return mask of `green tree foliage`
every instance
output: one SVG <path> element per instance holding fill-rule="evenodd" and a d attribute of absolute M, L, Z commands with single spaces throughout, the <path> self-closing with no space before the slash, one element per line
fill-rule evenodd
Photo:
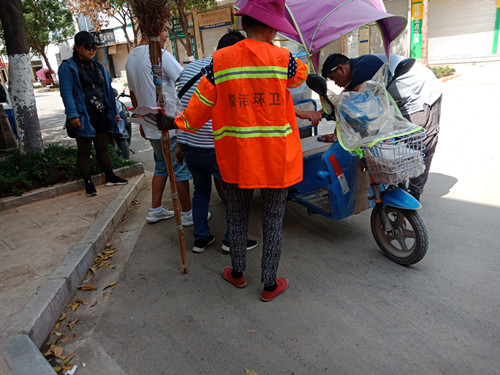
<path fill-rule="evenodd" d="M 48 68 L 52 71 L 50 64 L 46 55 L 46 49 L 50 43 L 58 44 L 64 41 L 71 37 L 74 33 L 74 29 L 72 15 L 68 10 L 64 1 L 60 0 L 22 0 L 23 10 L 26 26 L 28 43 L 32 53 L 41 56 L 44 60 Z"/>

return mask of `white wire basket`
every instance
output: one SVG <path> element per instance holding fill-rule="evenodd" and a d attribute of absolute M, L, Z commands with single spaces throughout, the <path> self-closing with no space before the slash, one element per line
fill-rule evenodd
<path fill-rule="evenodd" d="M 423 159 L 425 147 L 423 142 L 426 137 L 425 131 L 420 131 L 409 135 L 393 138 L 379 142 L 371 148 L 363 147 L 368 169 L 375 181 L 380 184 L 396 185 L 409 180 L 420 175 L 425 171 L 425 167 Z"/>

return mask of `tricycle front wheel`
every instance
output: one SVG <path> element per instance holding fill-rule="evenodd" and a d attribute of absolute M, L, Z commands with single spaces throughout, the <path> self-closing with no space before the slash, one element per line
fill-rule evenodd
<path fill-rule="evenodd" d="M 383 209 L 392 230 L 388 232 L 384 229 L 381 218 L 379 206 L 375 206 L 371 215 L 371 225 L 372 233 L 379 247 L 384 255 L 396 263 L 403 265 L 409 265 L 414 264 L 422 260 L 426 253 L 428 246 L 428 236 L 426 228 L 419 214 L 415 211 L 386 206 Z"/>

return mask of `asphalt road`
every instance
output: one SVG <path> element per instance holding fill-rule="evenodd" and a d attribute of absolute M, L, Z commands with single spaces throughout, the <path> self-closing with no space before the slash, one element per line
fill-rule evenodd
<path fill-rule="evenodd" d="M 259 300 L 260 246 L 248 254 L 247 288 L 238 290 L 221 279 L 220 270 L 230 262 L 228 256 L 220 252 L 219 242 L 201 254 L 188 253 L 189 274 L 181 275 L 177 233 L 173 221 L 164 221 L 154 225 L 144 225 L 144 219 L 150 200 L 150 192 L 144 189 L 138 197 L 139 205 L 129 212 L 110 240 L 118 250 L 113 262 L 117 268 L 99 270 L 92 282 L 100 292 L 79 292 L 73 297 L 89 301 L 100 300 L 95 307 L 81 306 L 75 313 L 66 308 L 69 321 L 80 318 L 73 331 L 77 338 L 65 344 L 65 353 L 74 352 L 79 374 L 245 374 L 245 368 L 260 374 L 500 374 L 500 311 L 499 274 L 500 206 L 498 166 L 500 158 L 496 145 L 500 135 L 496 109 L 500 100 L 499 66 L 473 66 L 464 69 L 465 75 L 445 83 L 440 139 L 420 213 L 428 229 L 430 245 L 426 256 L 418 265 L 403 267 L 389 261 L 379 252 L 370 232 L 368 212 L 335 222 L 319 216 L 307 216 L 305 208 L 288 203 L 284 226 L 284 246 L 279 274 L 290 279 L 290 289 L 267 305 Z M 224 232 L 224 206 L 217 196 L 212 195 L 210 228 L 219 240 Z M 256 193 L 249 232 L 252 237 L 261 240 L 261 202 Z M 192 228 L 185 229 L 187 250 L 192 246 Z M 117 280 L 108 297 L 102 294 L 102 287 Z"/>

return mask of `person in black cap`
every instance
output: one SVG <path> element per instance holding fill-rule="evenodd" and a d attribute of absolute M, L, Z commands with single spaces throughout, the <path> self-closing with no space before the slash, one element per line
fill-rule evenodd
<path fill-rule="evenodd" d="M 97 195 L 96 189 L 91 179 L 91 166 L 90 159 L 92 140 L 95 147 L 98 161 L 105 173 L 107 186 L 128 184 L 128 181 L 114 174 L 109 153 L 107 149 L 108 141 L 108 133 L 119 134 L 119 130 L 116 123 L 120 118 L 116 112 L 115 101 L 110 76 L 101 64 L 94 59 L 98 44 L 92 35 L 86 31 L 81 31 L 74 36 L 75 43 L 73 57 L 63 61 L 58 71 L 60 83 L 60 93 L 64 103 L 67 118 L 66 129 L 69 137 L 76 139 L 78 151 L 77 163 L 85 183 L 86 196 L 93 196 Z"/>

